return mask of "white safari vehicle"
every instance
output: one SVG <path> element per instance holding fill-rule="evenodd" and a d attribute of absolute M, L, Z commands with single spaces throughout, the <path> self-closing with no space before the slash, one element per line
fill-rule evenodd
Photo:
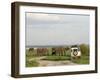
<path fill-rule="evenodd" d="M 71 49 L 71 57 L 74 58 L 80 58 L 81 56 L 81 51 L 79 46 L 72 46 Z"/>

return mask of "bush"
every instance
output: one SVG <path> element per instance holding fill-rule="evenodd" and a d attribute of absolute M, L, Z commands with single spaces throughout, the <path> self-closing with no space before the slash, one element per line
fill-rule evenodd
<path fill-rule="evenodd" d="M 79 59 L 74 59 L 72 62 L 79 64 L 89 64 L 89 56 L 84 55 Z"/>
<path fill-rule="evenodd" d="M 89 57 L 89 51 L 90 53 L 89 47 L 90 46 L 86 44 L 82 44 L 81 43 L 80 48 L 82 55 L 88 55 Z"/>
<path fill-rule="evenodd" d="M 36 67 L 40 64 L 35 60 L 31 60 L 33 61 L 26 60 L 26 67 Z"/>

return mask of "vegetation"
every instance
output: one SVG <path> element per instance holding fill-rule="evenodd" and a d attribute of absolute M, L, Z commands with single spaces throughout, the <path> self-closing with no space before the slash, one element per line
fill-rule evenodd
<path fill-rule="evenodd" d="M 50 54 L 43 59 L 44 60 L 57 61 L 70 60 L 71 59 L 70 50 L 66 51 L 67 52 L 63 55 L 65 56 L 54 55 Z"/>
<path fill-rule="evenodd" d="M 40 64 L 35 60 L 29 61 L 27 58 L 26 63 L 26 67 L 36 67 Z"/>
<path fill-rule="evenodd" d="M 34 57 L 34 53 L 32 52 L 28 52 L 28 50 L 26 50 L 26 67 L 37 67 L 39 64 Z M 31 59 L 33 60 L 30 60 Z"/>
<path fill-rule="evenodd" d="M 68 60 L 70 60 L 70 57 L 66 56 L 46 56 L 43 60 L 44 60 L 57 61 Z"/>
<path fill-rule="evenodd" d="M 82 55 L 80 59 L 73 59 L 72 62 L 79 64 L 89 64 L 89 56 L 84 55 L 83 57 Z"/>
<path fill-rule="evenodd" d="M 81 64 L 89 64 L 89 54 L 90 50 L 89 49 L 89 45 L 84 44 L 80 44 L 82 45 L 79 45 L 82 55 L 81 58 L 77 59 L 71 59 L 71 51 L 68 47 L 68 51 L 67 49 L 66 54 L 65 52 L 63 56 L 59 55 L 61 56 L 57 55 L 52 55 L 52 49 L 51 48 L 47 48 L 48 50 L 48 55 L 45 55 L 43 59 L 42 57 L 42 60 L 51 61 L 61 61 L 68 60 L 74 62 L 72 63 Z M 36 58 L 40 57 L 42 56 L 36 56 L 35 53 L 36 55 L 36 51 L 28 51 L 28 49 L 26 49 L 26 67 L 35 67 L 39 66 L 39 63 Z"/>
<path fill-rule="evenodd" d="M 83 44 L 82 45 L 81 43 L 80 48 L 82 55 L 86 55 L 89 56 L 89 51 L 90 53 L 89 49 L 89 45 Z"/>

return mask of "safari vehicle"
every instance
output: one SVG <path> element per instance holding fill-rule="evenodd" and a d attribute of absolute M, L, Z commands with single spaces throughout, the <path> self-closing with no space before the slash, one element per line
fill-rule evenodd
<path fill-rule="evenodd" d="M 73 46 L 71 46 L 71 57 L 74 58 L 80 58 L 81 56 L 81 51 L 79 46 L 75 45 Z"/>

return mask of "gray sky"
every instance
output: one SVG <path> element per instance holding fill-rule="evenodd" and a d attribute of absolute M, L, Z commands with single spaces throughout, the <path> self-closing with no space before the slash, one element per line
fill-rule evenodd
<path fill-rule="evenodd" d="M 64 15 L 60 14 L 56 14 L 40 13 L 26 13 L 26 20 L 25 18 L 26 22 L 26 46 L 31 46 L 38 45 L 36 46 L 43 45 L 66 45 L 79 44 L 84 43 L 89 44 L 89 25 L 90 27 L 89 22 L 89 15 L 70 15 L 68 14 Z"/>

